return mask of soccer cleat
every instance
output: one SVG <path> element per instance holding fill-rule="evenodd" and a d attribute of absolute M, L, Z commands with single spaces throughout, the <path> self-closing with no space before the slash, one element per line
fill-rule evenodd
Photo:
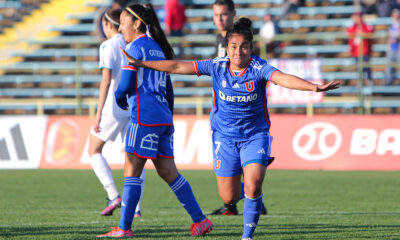
<path fill-rule="evenodd" d="M 246 238 L 242 238 L 242 240 L 254 240 L 252 238 L 248 237 Z"/>
<path fill-rule="evenodd" d="M 112 215 L 114 210 L 117 208 L 121 207 L 121 203 L 122 199 L 120 196 L 117 196 L 116 198 L 112 200 L 108 200 L 107 205 L 107 207 L 101 212 L 101 216 L 110 216 Z"/>
<path fill-rule="evenodd" d="M 263 202 L 262 204 L 261 215 L 267 215 L 268 213 L 267 209 L 264 204 Z"/>
<path fill-rule="evenodd" d="M 197 223 L 193 223 L 190 228 L 191 234 L 191 236 L 200 236 L 204 235 L 209 232 L 213 229 L 213 223 L 207 218 L 202 221 Z"/>
<path fill-rule="evenodd" d="M 143 216 L 141 214 L 141 211 L 136 211 L 134 215 L 135 218 Z"/>
<path fill-rule="evenodd" d="M 214 211 L 209 214 L 211 215 L 238 215 L 238 211 L 236 205 L 237 204 L 224 204 L 224 206 L 215 210 Z"/>
<path fill-rule="evenodd" d="M 125 230 L 120 229 L 117 225 L 117 227 L 112 227 L 113 230 L 105 234 L 95 236 L 99 238 L 106 237 L 118 238 L 127 237 L 132 237 L 134 235 L 132 230 L 131 229 Z"/>

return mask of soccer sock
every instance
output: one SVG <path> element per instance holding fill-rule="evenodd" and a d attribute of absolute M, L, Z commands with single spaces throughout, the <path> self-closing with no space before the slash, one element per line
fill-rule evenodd
<path fill-rule="evenodd" d="M 183 176 L 179 174 L 177 178 L 171 183 L 169 185 L 172 190 L 182 205 L 191 217 L 194 223 L 195 222 L 199 222 L 205 219 L 205 217 L 193 193 L 190 185 L 187 181 Z"/>
<path fill-rule="evenodd" d="M 246 195 L 245 197 L 243 212 L 244 228 L 242 238 L 252 238 L 258 222 L 260 215 L 262 207 L 262 194 L 261 196 L 255 199 L 248 198 Z"/>
<path fill-rule="evenodd" d="M 135 210 L 135 213 L 141 211 L 141 202 L 143 197 L 144 187 L 146 175 L 146 172 L 144 168 L 140 177 L 141 181 L 142 179 L 141 188 L 141 193 L 140 198 Z"/>
<path fill-rule="evenodd" d="M 126 230 L 130 229 L 133 221 L 134 215 L 134 211 L 136 207 L 140 197 L 141 189 L 141 179 L 137 177 L 125 177 L 125 181 L 123 190 L 121 208 L 121 216 L 119 226 L 121 229 Z"/>
<path fill-rule="evenodd" d="M 112 200 L 116 198 L 119 194 L 114 182 L 111 170 L 107 162 L 101 153 L 97 153 L 99 154 L 94 154 L 91 158 L 91 164 L 94 171 L 96 175 L 105 189 L 108 195 L 108 198 Z"/>

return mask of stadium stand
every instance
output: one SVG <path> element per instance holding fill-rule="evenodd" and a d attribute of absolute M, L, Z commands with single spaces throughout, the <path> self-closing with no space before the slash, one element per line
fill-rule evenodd
<path fill-rule="evenodd" d="M 98 41 L 95 35 L 93 22 L 97 8 L 109 3 L 101 0 L 92 1 L 74 0 L 75 3 L 84 2 L 82 11 L 62 11 L 64 21 L 46 27 L 46 37 L 24 38 L 18 40 L 33 47 L 26 52 L 18 48 L 7 48 L 7 54 L 12 64 L 0 64 L 0 113 L 20 113 L 24 111 L 31 113 L 62 114 L 74 114 L 77 107 L 82 108 L 84 114 L 94 113 L 100 78 L 98 67 Z M 307 0 L 304 7 L 300 7 L 286 19 L 279 22 L 282 33 L 275 38 L 281 42 L 279 55 L 273 57 L 282 59 L 303 58 L 321 58 L 322 79 L 327 80 L 342 80 L 344 87 L 326 94 L 324 102 L 313 104 L 270 104 L 271 113 L 357 113 L 361 106 L 371 113 L 396 113 L 400 108 L 400 102 L 397 98 L 400 93 L 400 86 L 385 86 L 386 48 L 385 40 L 390 18 L 379 18 L 374 15 L 366 15 L 366 21 L 375 27 L 373 56 L 370 62 L 375 85 L 359 87 L 360 82 L 354 59 L 350 55 L 348 51 L 346 29 L 351 23 L 351 14 L 357 9 L 352 0 Z M 210 58 L 214 53 L 215 32 L 212 20 L 212 4 L 215 0 L 192 0 L 186 13 L 189 18 L 185 31 L 185 35 L 182 39 L 170 38 L 171 42 L 182 41 L 184 60 Z M 207 77 L 185 76 L 173 75 L 176 98 L 176 113 L 200 114 L 209 113 L 211 106 L 211 79 Z M 263 15 L 267 12 L 274 16 L 282 15 L 283 0 L 235 0 L 238 16 L 248 16 L 254 21 L 255 33 L 261 27 Z M 23 16 L 35 15 L 34 9 L 44 9 L 55 1 L 27 1 L 6 1 L 0 4 L 0 19 L 7 19 L 4 9 L 13 8 Z M 164 0 L 152 0 L 162 19 Z M 34 7 L 28 7 L 27 2 L 35 2 Z M 18 25 L 12 24 L 6 25 L 17 29 Z M 0 45 L 4 41 L 0 34 Z M 12 21 L 21 21 L 22 17 Z M 12 104 L 14 98 L 17 102 Z"/>

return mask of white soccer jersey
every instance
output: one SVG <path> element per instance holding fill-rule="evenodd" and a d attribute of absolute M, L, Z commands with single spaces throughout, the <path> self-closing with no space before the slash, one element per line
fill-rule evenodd
<path fill-rule="evenodd" d="M 101 69 L 106 68 L 111 70 L 112 75 L 108 93 L 106 101 L 103 108 L 102 115 L 113 115 L 115 118 L 130 117 L 130 112 L 122 110 L 116 103 L 114 93 L 118 86 L 120 81 L 123 59 L 122 51 L 118 48 L 121 47 L 124 49 L 126 44 L 121 34 L 116 34 L 111 38 L 103 42 L 100 46 L 99 53 L 100 51 L 100 57 L 99 68 Z"/>

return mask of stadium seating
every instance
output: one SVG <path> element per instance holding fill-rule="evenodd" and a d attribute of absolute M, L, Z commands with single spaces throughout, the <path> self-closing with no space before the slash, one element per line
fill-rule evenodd
<path fill-rule="evenodd" d="M 345 28 L 351 24 L 351 15 L 356 9 L 352 0 L 307 0 L 305 6 L 297 9 L 296 13 L 278 23 L 283 32 L 276 38 L 282 42 L 279 55 L 272 56 L 278 58 L 319 58 L 322 62 L 322 79 L 327 80 L 343 80 L 344 87 L 326 94 L 327 98 L 334 97 L 335 101 L 324 102 L 312 105 L 316 113 L 355 113 L 360 106 L 360 101 L 340 101 L 341 97 L 356 97 L 361 93 L 369 98 L 368 106 L 372 111 L 394 113 L 400 106 L 400 101 L 384 98 L 399 96 L 400 88 L 391 86 L 385 86 L 386 44 L 384 40 L 391 18 L 380 18 L 370 15 L 365 20 L 377 28 L 374 37 L 373 56 L 370 62 L 376 86 L 365 86 L 360 92 L 357 87 L 359 83 L 355 60 L 349 55 Z M 98 40 L 95 35 L 93 22 L 96 12 L 70 13 L 66 17 L 78 23 L 67 26 L 56 26 L 48 29 L 60 35 L 50 39 L 27 41 L 30 45 L 40 46 L 37 50 L 27 53 L 10 50 L 11 55 L 24 60 L 11 66 L 0 66 L 0 99 L 18 98 L 73 99 L 78 96 L 84 99 L 93 99 L 97 97 L 99 84 L 101 77 L 98 68 Z M 181 39 L 171 38 L 171 42 L 181 41 L 183 46 L 183 59 L 208 59 L 214 54 L 215 28 L 212 22 L 212 4 L 215 0 L 192 0 L 186 13 L 189 18 L 185 31 L 185 36 Z M 177 99 L 176 109 L 177 113 L 196 113 L 200 105 L 205 114 L 211 109 L 211 103 L 207 101 L 211 96 L 211 79 L 207 77 L 172 75 Z M 263 14 L 268 13 L 275 16 L 282 14 L 283 0 L 235 0 L 238 16 L 249 16 L 254 22 L 255 33 L 261 27 Z M 280 104 L 270 106 L 272 112 L 287 113 L 305 113 L 307 104 Z M 45 113 L 73 113 L 75 109 L 72 104 L 53 104 L 43 108 Z M 11 4 L 15 4 L 16 8 L 25 8 L 24 1 L 6 1 L 0 3 L 0 19 L 5 19 L 2 9 Z M 159 14 L 163 14 L 163 0 L 152 0 Z M 0 102 L 0 112 L 12 113 L 12 108 Z M 26 105 L 25 111 L 31 111 L 38 105 L 34 102 Z M 101 7 L 104 3 L 93 2 L 87 4 L 93 7 Z M 88 103 L 81 106 L 87 110 L 93 106 Z M 22 103 L 18 108 L 23 109 Z M 36 1 L 41 3 L 46 1 Z M 81 90 L 77 91 L 81 85 Z"/>

